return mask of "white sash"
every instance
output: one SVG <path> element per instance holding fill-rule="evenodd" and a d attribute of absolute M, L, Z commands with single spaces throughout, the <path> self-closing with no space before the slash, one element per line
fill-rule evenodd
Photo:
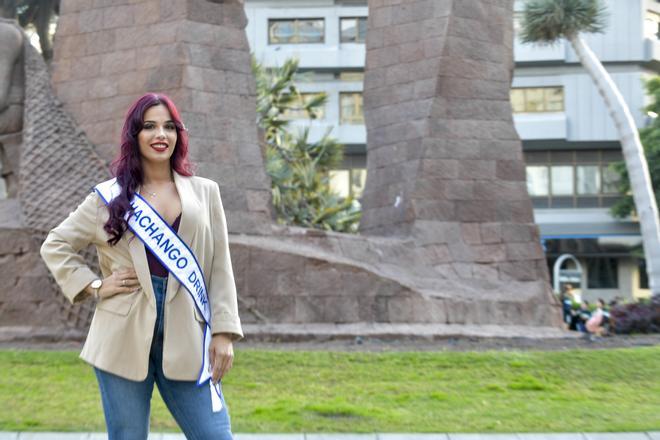
<path fill-rule="evenodd" d="M 210 364 L 208 357 L 211 338 L 211 311 L 203 272 L 192 251 L 163 218 L 136 192 L 130 204 L 134 214 L 127 212 L 125 218 L 131 230 L 181 284 L 193 299 L 195 306 L 204 318 L 206 324 L 203 333 L 203 343 L 202 364 L 196 384 L 201 387 L 207 380 L 211 388 L 212 406 L 214 412 L 220 411 L 222 407 L 220 396 L 219 385 L 214 386 L 211 380 Z M 115 178 L 96 185 L 95 190 L 107 205 L 120 194 L 121 189 Z"/>

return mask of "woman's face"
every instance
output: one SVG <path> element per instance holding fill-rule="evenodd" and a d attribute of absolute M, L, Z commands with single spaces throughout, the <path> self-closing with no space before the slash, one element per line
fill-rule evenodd
<path fill-rule="evenodd" d="M 159 104 L 146 110 L 143 120 L 143 127 L 138 135 L 139 149 L 142 160 L 154 163 L 168 162 L 174 151 L 177 139 L 177 134 L 176 127 L 166 106 Z"/>

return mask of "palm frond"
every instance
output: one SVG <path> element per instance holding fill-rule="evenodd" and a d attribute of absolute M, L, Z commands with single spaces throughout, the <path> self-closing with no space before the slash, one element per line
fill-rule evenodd
<path fill-rule="evenodd" d="M 573 36 L 579 33 L 592 33 L 603 32 L 606 26 L 607 16 L 607 10 L 602 0 L 526 0 L 521 26 L 522 30 L 520 37 L 523 42 L 555 43 L 560 38 Z"/>
<path fill-rule="evenodd" d="M 252 57 L 252 68 L 256 79 L 257 99 L 257 121 L 263 135 L 266 160 L 266 170 L 272 181 L 272 198 L 278 223 L 345 232 L 356 232 L 360 216 L 359 204 L 351 198 L 342 198 L 332 190 L 327 171 L 342 162 L 344 146 L 330 135 L 332 128 L 328 128 L 322 137 L 314 143 L 309 140 L 309 126 L 290 126 L 290 121 L 285 114 L 289 110 L 305 111 L 310 120 L 314 119 L 327 100 L 327 95 L 322 93 L 305 100 L 293 80 L 302 77 L 297 73 L 298 65 L 297 60 L 287 60 L 280 68 L 266 69 Z"/>

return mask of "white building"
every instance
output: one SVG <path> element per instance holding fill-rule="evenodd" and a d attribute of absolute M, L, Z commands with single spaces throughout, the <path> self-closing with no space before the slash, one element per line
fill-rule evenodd
<path fill-rule="evenodd" d="M 608 164 L 623 159 L 613 124 L 602 99 L 567 42 L 548 47 L 525 45 L 515 41 L 516 66 L 512 88 L 512 103 L 516 127 L 522 139 L 528 173 L 528 186 L 550 267 L 560 254 L 570 253 L 577 257 L 583 269 L 579 284 L 585 298 L 641 297 L 649 294 L 642 260 L 633 254 L 641 242 L 638 224 L 632 219 L 616 220 L 609 213 L 609 208 L 619 197 L 616 191 L 616 174 L 608 168 Z M 362 114 L 362 87 L 365 53 L 366 18 L 369 12 L 364 0 L 246 0 L 245 7 L 248 20 L 247 36 L 256 58 L 267 66 L 281 65 L 287 58 L 298 57 L 301 70 L 308 71 L 308 79 L 298 85 L 303 94 L 324 92 L 329 96 L 322 117 L 311 124 L 311 138 L 318 138 L 331 126 L 333 135 L 347 146 L 344 168 L 333 173 L 333 181 L 338 191 L 360 195 L 366 178 L 366 131 Z M 644 127 L 649 117 L 642 111 L 647 102 L 642 81 L 660 72 L 660 3 L 656 0 L 607 0 L 610 16 L 606 33 L 586 36 L 587 41 L 612 75 L 632 110 L 639 127 Z M 516 23 L 523 3 L 516 2 Z M 302 120 L 293 123 L 310 124 Z"/>

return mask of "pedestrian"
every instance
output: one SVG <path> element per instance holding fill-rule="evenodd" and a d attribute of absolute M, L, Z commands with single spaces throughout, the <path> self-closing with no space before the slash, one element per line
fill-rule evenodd
<path fill-rule="evenodd" d="M 586 323 L 586 328 L 590 335 L 593 341 L 596 337 L 601 337 L 607 333 L 609 321 L 609 311 L 605 310 L 605 301 L 601 298 L 599 298 L 596 304 L 596 309 L 595 309 Z"/>
<path fill-rule="evenodd" d="M 570 327 L 572 316 L 574 296 L 573 290 L 571 284 L 565 284 L 560 295 L 560 300 L 562 304 L 563 318 L 564 323 L 567 330 L 571 328 Z"/>
<path fill-rule="evenodd" d="M 123 128 L 118 156 L 111 167 L 115 178 L 99 184 L 70 215 L 49 233 L 41 248 L 41 255 L 64 294 L 74 304 L 92 297 L 98 302 L 80 358 L 92 365 L 97 378 L 110 440 L 147 439 L 149 430 L 150 402 L 155 382 L 166 405 L 188 439 L 232 439 L 230 421 L 220 382 L 233 365 L 233 342 L 243 337 L 238 311 L 236 291 L 229 251 L 226 220 L 218 186 L 214 181 L 194 176 L 188 157 L 188 136 L 175 105 L 166 95 L 150 93 L 142 96 L 128 109 Z M 93 243 L 98 253 L 101 275 L 94 273 L 77 252 Z"/>
<path fill-rule="evenodd" d="M 582 333 L 587 334 L 586 324 L 591 316 L 591 312 L 589 302 L 585 300 L 583 300 L 580 305 L 579 309 L 575 313 L 572 327 L 576 330 Z"/>

